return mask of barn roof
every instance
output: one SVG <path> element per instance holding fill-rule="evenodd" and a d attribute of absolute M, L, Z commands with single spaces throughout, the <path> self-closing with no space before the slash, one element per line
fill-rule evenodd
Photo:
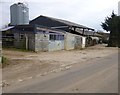
<path fill-rule="evenodd" d="M 29 25 L 18 25 L 14 27 L 14 32 L 18 32 L 19 31 L 20 32 L 35 32 L 33 33 L 37 32 L 33 29 L 41 30 L 39 29 L 45 30 L 49 30 L 53 32 L 58 32 L 65 33 L 65 31 L 58 29 L 52 29 L 52 28 L 39 25 L 33 25 L 35 26 Z M 36 31 L 39 32 L 41 31 Z M 16 30 L 17 30 L 17 31 L 16 31 Z"/>
<path fill-rule="evenodd" d="M 53 27 L 56 26 L 58 24 L 58 26 L 70 26 L 70 27 L 84 28 L 84 29 L 94 30 L 93 28 L 91 28 L 72 22 L 65 20 L 54 18 L 53 17 L 42 16 L 41 14 L 40 16 L 34 19 L 32 21 L 30 21 L 30 24 L 38 24 L 38 25 L 44 24 L 47 25 L 47 24 L 51 24 L 47 26 L 50 26 Z M 54 24 L 50 23 L 50 21 L 53 22 Z M 47 22 L 48 21 L 48 22 Z M 46 23 L 46 24 L 45 24 Z M 59 24 L 58 24 L 59 23 Z"/>
<path fill-rule="evenodd" d="M 8 27 L 1 29 L 0 30 L 1 31 L 6 31 L 11 29 L 15 27 L 16 26 L 8 26 Z"/>

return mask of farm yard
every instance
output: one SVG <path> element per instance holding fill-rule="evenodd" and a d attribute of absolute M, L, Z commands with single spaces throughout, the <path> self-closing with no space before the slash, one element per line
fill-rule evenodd
<path fill-rule="evenodd" d="M 78 64 L 82 65 L 86 64 L 86 62 L 96 59 L 100 60 L 100 58 L 104 58 L 104 57 L 109 55 L 113 53 L 118 51 L 117 48 L 106 47 L 106 44 L 102 44 L 98 45 L 92 46 L 82 50 L 74 50 L 66 51 L 66 50 L 51 52 L 41 52 L 37 53 L 33 52 L 27 52 L 14 50 L 8 49 L 3 49 L 3 56 L 7 58 L 7 65 L 2 69 L 3 81 L 3 87 L 16 84 L 17 83 L 28 80 L 29 79 L 41 76 L 45 76 L 46 75 L 54 72 L 54 73 L 70 69 L 70 68 L 76 64 Z"/>

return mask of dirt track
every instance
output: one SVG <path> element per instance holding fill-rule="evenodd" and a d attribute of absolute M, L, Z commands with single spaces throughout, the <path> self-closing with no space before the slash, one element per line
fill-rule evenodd
<path fill-rule="evenodd" d="M 37 53 L 29 52 L 24 52 L 8 50 L 3 50 L 3 55 L 9 59 L 9 65 L 2 70 L 3 74 L 3 82 L 7 84 L 7 86 L 23 81 L 27 80 L 33 77 L 35 78 L 37 76 L 43 76 L 49 73 L 55 72 L 59 72 L 59 71 L 68 69 L 74 64 L 85 64 L 86 61 L 94 60 L 96 58 L 101 58 L 109 55 L 118 50 L 116 49 L 118 48 L 113 48 L 105 47 L 105 45 L 96 45 L 83 50 L 78 50 L 64 51 L 48 52 L 41 52 Z"/>

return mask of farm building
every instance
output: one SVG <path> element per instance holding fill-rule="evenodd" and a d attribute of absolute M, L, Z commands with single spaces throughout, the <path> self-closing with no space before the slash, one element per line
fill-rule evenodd
<path fill-rule="evenodd" d="M 34 25 L 36 24 L 48 27 L 55 29 L 58 29 L 66 31 L 68 33 L 69 33 L 81 36 L 83 41 L 83 44 L 85 45 L 82 45 L 84 49 L 85 46 L 89 46 L 94 45 L 98 43 L 100 38 L 101 38 L 101 35 L 95 32 L 95 30 L 91 28 L 78 24 L 68 21 L 60 19 L 50 17 L 44 16 L 40 15 L 42 16 L 40 16 L 36 18 L 31 21 L 30 20 L 30 25 Z"/>
<path fill-rule="evenodd" d="M 22 48 L 28 50 L 32 50 L 37 52 L 40 51 L 49 51 L 60 50 L 64 49 L 64 39 L 65 31 L 57 30 L 55 29 L 45 28 L 37 25 L 33 27 L 34 26 L 26 25 L 20 25 L 18 26 L 17 26 L 13 29 L 14 33 L 14 46 L 17 48 Z"/>
<path fill-rule="evenodd" d="M 35 52 L 42 51 L 52 51 L 61 50 L 66 49 L 64 50 L 79 49 L 84 48 L 87 46 L 88 46 L 92 45 L 92 41 L 88 40 L 91 38 L 97 39 L 96 40 L 96 41 L 100 38 L 96 37 L 94 37 L 94 29 L 86 27 L 86 26 L 81 25 L 71 22 L 64 20 L 53 18 L 44 16 L 40 16 L 35 19 L 31 21 L 29 25 L 19 25 L 15 26 L 11 29 L 9 31 L 11 32 L 4 32 L 3 34 L 4 36 L 2 37 L 5 37 L 5 35 L 13 35 L 9 38 L 7 39 L 13 38 L 12 42 L 11 42 L 15 48 L 19 48 L 28 50 L 37 51 Z M 6 41 L 3 43 L 4 44 Z M 96 44 L 98 43 L 94 43 Z"/>
<path fill-rule="evenodd" d="M 85 37 L 83 36 L 78 35 L 69 33 L 63 30 L 57 29 L 53 29 L 46 27 L 37 25 L 33 26 L 29 25 L 18 25 L 20 26 L 15 26 L 13 30 L 12 30 L 14 33 L 14 47 L 19 48 L 30 50 L 37 51 L 35 52 L 42 51 L 53 51 L 66 49 L 65 50 L 77 49 L 84 48 L 85 46 Z"/>
<path fill-rule="evenodd" d="M 48 27 L 55 29 L 58 29 L 63 30 L 70 33 L 84 35 L 85 31 L 90 31 L 88 32 L 92 31 L 93 33 L 94 29 L 81 25 L 68 21 L 60 19 L 50 17 L 44 16 L 40 15 L 42 16 L 40 16 L 36 18 L 31 21 L 30 20 L 30 25 L 37 25 L 35 24 Z"/>
<path fill-rule="evenodd" d="M 60 19 L 44 16 L 42 16 L 42 15 L 34 19 L 29 22 L 29 9 L 27 5 L 19 2 L 20 3 L 18 3 L 11 5 L 10 9 L 11 17 L 11 21 L 9 25 L 10 26 L 5 29 L 2 29 L 2 43 L 3 47 L 12 47 L 29 50 L 36 51 L 36 52 L 41 51 L 52 51 L 61 50 L 66 49 L 64 50 L 78 49 L 85 48 L 85 47 L 97 44 L 99 40 L 98 35 L 95 35 L 95 33 L 94 29 L 78 24 L 68 21 Z"/>

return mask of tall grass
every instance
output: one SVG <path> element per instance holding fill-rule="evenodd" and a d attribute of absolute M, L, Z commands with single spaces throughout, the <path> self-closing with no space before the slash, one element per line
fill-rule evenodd
<path fill-rule="evenodd" d="M 8 59 L 6 57 L 2 56 L 2 62 L 1 60 L 2 66 L 3 69 L 7 64 L 8 66 Z"/>

